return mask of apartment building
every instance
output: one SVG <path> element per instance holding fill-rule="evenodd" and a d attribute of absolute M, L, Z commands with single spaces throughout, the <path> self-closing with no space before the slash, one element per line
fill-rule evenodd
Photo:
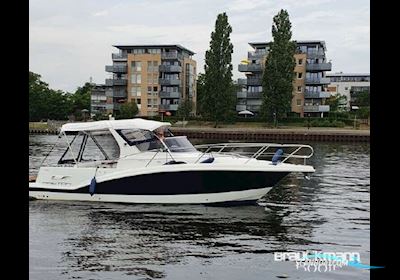
<path fill-rule="evenodd" d="M 296 52 L 294 55 L 296 61 L 295 70 L 295 77 L 293 81 L 293 94 L 291 111 L 301 117 L 310 116 L 318 116 L 323 117 L 324 113 L 329 111 L 329 105 L 325 105 L 325 100 L 330 96 L 327 90 L 327 86 L 330 82 L 325 73 L 326 71 L 330 71 L 332 67 L 331 62 L 327 62 L 325 53 L 326 51 L 326 46 L 324 41 L 296 41 Z M 247 77 L 238 79 L 238 84 L 242 86 L 241 91 L 237 93 L 237 104 L 236 111 L 248 110 L 256 114 L 259 113 L 262 102 L 262 77 L 266 60 L 270 49 L 271 42 L 260 42 L 258 43 L 248 43 L 255 50 L 248 53 L 247 59 L 246 63 L 241 63 L 238 68 L 239 72 L 244 72 Z"/>
<path fill-rule="evenodd" d="M 341 72 L 339 73 L 328 73 L 326 76 L 330 79 L 330 83 L 328 87 L 328 91 L 333 95 L 339 94 L 346 96 L 346 103 L 344 106 L 346 110 L 351 110 L 352 103 L 355 103 L 355 100 L 358 93 L 363 92 L 370 92 L 370 74 L 366 73 L 345 73 Z"/>
<path fill-rule="evenodd" d="M 94 86 L 91 91 L 91 108 L 90 112 L 92 117 L 96 115 L 97 114 L 112 114 L 112 97 L 107 97 L 107 90 L 109 87 L 103 84 L 98 84 L 100 85 L 94 85 Z"/>
<path fill-rule="evenodd" d="M 107 91 L 107 97 L 112 99 L 112 108 L 115 114 L 120 108 L 121 104 L 126 102 L 135 101 L 138 106 L 140 116 L 155 116 L 161 113 L 170 112 L 173 116 L 178 109 L 180 101 L 187 98 L 193 102 L 193 115 L 196 110 L 196 61 L 192 59 L 193 52 L 179 45 L 113 45 L 120 51 L 117 53 L 113 53 L 112 58 L 113 64 L 105 66 L 105 70 L 110 73 L 110 78 L 106 79 Z"/>

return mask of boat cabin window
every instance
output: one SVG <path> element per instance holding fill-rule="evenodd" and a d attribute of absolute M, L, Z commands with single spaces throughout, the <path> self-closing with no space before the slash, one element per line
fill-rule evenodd
<path fill-rule="evenodd" d="M 117 131 L 126 142 L 131 146 L 135 146 L 141 151 L 157 150 L 164 147 L 157 137 L 155 137 L 154 133 L 150 131 L 146 130 L 134 129 L 120 129 L 122 130 L 117 130 Z"/>
<path fill-rule="evenodd" d="M 195 152 L 197 151 L 195 147 L 190 143 L 186 136 L 177 136 L 173 137 L 168 137 L 164 139 L 164 142 L 171 152 Z"/>
<path fill-rule="evenodd" d="M 109 130 L 101 130 L 97 131 L 84 131 L 70 135 L 67 134 L 67 139 L 64 139 L 64 142 L 68 140 L 69 145 L 62 156 L 58 162 L 60 164 L 72 164 L 76 162 L 88 162 L 92 161 L 115 160 L 119 158 L 120 154 L 120 150 L 118 144 Z"/>

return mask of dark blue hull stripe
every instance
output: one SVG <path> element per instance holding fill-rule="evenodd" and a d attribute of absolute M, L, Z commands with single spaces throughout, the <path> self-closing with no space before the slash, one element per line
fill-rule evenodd
<path fill-rule="evenodd" d="M 288 172 L 230 171 L 182 171 L 180 172 L 168 172 L 148 174 L 128 177 L 102 182 L 97 182 L 95 192 L 97 194 L 132 195 L 169 195 L 192 194 L 220 193 L 234 191 L 241 191 L 268 187 L 272 187 L 288 174 Z M 89 181 L 87 186 L 74 190 L 37 188 L 29 188 L 30 191 L 41 191 L 71 193 L 89 193 Z"/>

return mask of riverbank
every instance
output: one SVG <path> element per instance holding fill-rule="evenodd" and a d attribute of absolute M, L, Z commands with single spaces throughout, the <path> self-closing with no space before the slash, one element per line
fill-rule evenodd
<path fill-rule="evenodd" d="M 312 127 L 308 128 L 299 127 L 295 128 L 274 128 L 252 127 L 228 127 L 223 128 L 201 127 L 178 127 L 172 126 L 171 130 L 175 136 L 185 135 L 192 139 L 211 139 L 227 141 L 229 140 L 258 142 L 273 141 L 277 142 L 284 141 L 309 141 L 332 142 L 370 142 L 370 130 L 364 129 L 329 128 Z M 58 130 L 54 128 L 42 126 L 43 127 L 29 127 L 29 134 L 57 134 Z"/>

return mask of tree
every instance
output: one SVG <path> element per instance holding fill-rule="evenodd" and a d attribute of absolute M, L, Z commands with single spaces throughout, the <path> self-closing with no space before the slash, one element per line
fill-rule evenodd
<path fill-rule="evenodd" d="M 201 94 L 201 109 L 205 116 L 209 118 L 215 122 L 215 127 L 217 127 L 219 122 L 227 119 L 234 109 L 235 102 L 232 78 L 232 60 L 233 46 L 230 40 L 230 35 L 232 29 L 228 22 L 228 18 L 226 13 L 218 14 L 215 26 L 215 30 L 211 34 L 210 49 L 206 51 L 205 58 L 205 64 L 204 85 Z"/>
<path fill-rule="evenodd" d="M 83 109 L 90 110 L 91 95 L 91 91 L 94 86 L 94 85 L 88 82 L 86 82 L 82 87 L 78 87 L 74 94 L 71 96 L 72 106 L 72 113 L 79 118 L 80 118 L 82 113 L 81 113 Z"/>
<path fill-rule="evenodd" d="M 187 98 L 185 98 L 179 105 L 177 113 L 177 116 L 182 118 L 184 122 L 189 116 L 193 109 L 193 105 L 192 101 Z"/>
<path fill-rule="evenodd" d="M 120 108 L 120 112 L 117 115 L 117 119 L 129 119 L 135 117 L 138 113 L 139 111 L 137 105 L 134 101 L 130 101 L 132 102 L 129 102 L 122 104 Z"/>
<path fill-rule="evenodd" d="M 343 107 L 345 106 L 347 101 L 347 97 L 344 95 L 336 94 L 338 95 L 331 95 L 327 100 L 326 98 L 325 104 L 330 106 L 330 112 L 338 112 L 343 111 Z"/>
<path fill-rule="evenodd" d="M 291 109 L 295 60 L 294 56 L 296 45 L 291 39 L 292 35 L 290 22 L 288 12 L 285 10 L 281 10 L 273 19 L 272 32 L 273 40 L 270 46 L 270 50 L 265 63 L 265 67 L 262 80 L 263 94 L 263 102 L 261 108 L 261 115 L 268 120 L 274 120 L 275 126 L 277 125 L 276 121 L 286 115 Z"/>
<path fill-rule="evenodd" d="M 38 121 L 44 119 L 48 119 L 63 120 L 67 119 L 68 114 L 71 109 L 71 103 L 69 95 L 59 90 L 53 90 L 49 88 L 47 83 L 41 81 L 41 76 L 33 72 L 29 72 L 29 121 Z"/>
<path fill-rule="evenodd" d="M 206 99 L 204 97 L 203 99 L 204 93 L 204 89 L 205 75 L 202 73 L 201 72 L 198 76 L 196 83 L 197 82 L 196 88 L 197 86 L 197 114 L 199 115 L 203 115 L 206 110 L 205 109 L 205 104 L 202 103 L 204 103 Z"/>

